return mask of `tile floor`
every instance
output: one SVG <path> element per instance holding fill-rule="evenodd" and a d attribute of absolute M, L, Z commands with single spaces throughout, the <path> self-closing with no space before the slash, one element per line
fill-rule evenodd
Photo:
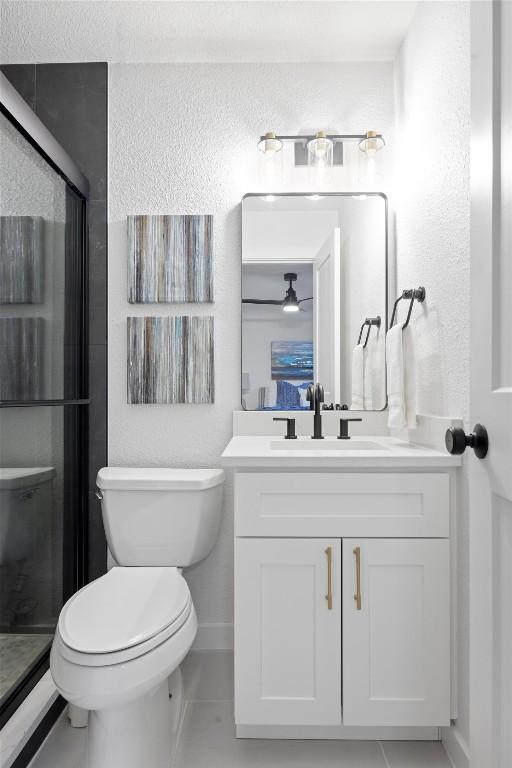
<path fill-rule="evenodd" d="M 453 768 L 441 744 L 434 742 L 305 741 L 253 740 L 237 740 L 234 735 L 233 714 L 233 661 L 231 652 L 216 651 L 190 652 L 182 667 L 185 705 L 176 754 L 171 768 Z M 31 764 L 29 768 L 80 768 L 80 758 L 86 730 L 70 728 L 63 714 Z"/>
<path fill-rule="evenodd" d="M 12 687 L 16 684 L 21 676 L 25 674 L 29 668 L 46 649 L 53 640 L 53 634 L 0 633 L 0 699 L 9 692 Z"/>

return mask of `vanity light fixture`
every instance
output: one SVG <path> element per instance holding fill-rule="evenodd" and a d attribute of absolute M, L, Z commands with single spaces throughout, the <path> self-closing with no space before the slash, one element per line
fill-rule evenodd
<path fill-rule="evenodd" d="M 323 167 L 330 166 L 343 166 L 344 162 L 343 144 L 357 141 L 360 150 L 370 157 L 385 146 L 385 141 L 382 135 L 374 131 L 368 131 L 362 134 L 333 134 L 319 131 L 313 135 L 278 135 L 271 131 L 259 137 L 258 148 L 265 158 L 271 160 L 276 157 L 283 147 L 286 141 L 294 144 L 295 166 L 303 166 Z"/>
<path fill-rule="evenodd" d="M 385 146 L 385 139 L 374 131 L 367 131 L 366 136 L 359 141 L 359 148 L 362 152 L 366 153 L 368 157 L 374 156 L 375 154 Z"/>

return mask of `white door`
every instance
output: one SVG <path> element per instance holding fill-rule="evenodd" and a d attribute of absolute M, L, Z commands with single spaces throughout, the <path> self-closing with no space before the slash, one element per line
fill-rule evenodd
<path fill-rule="evenodd" d="M 443 539 L 343 539 L 342 601 L 343 605 L 343 725 L 422 726 L 449 725 L 450 691 L 449 540 Z"/>
<path fill-rule="evenodd" d="M 341 721 L 341 541 L 337 539 L 237 539 L 235 550 L 235 719 L 238 724 L 300 725 L 339 725 Z M 331 582 L 331 601 L 326 599 Z"/>
<path fill-rule="evenodd" d="M 512 2 L 471 3 L 472 26 L 471 271 L 471 427 L 478 422 L 488 428 L 489 452 L 485 459 L 479 460 L 470 449 L 466 450 L 470 504 L 470 751 L 472 768 L 510 768 L 512 764 Z"/>
<path fill-rule="evenodd" d="M 313 286 L 314 306 L 313 323 L 314 355 L 314 380 L 324 386 L 326 401 L 341 403 L 340 383 L 341 333 L 341 309 L 340 300 L 341 284 L 340 263 L 341 259 L 340 240 L 340 229 L 335 227 L 316 256 L 313 265 Z"/>

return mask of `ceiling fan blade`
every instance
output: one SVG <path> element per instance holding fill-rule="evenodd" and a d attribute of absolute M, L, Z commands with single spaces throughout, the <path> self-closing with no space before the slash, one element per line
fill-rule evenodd
<path fill-rule="evenodd" d="M 252 299 L 242 299 L 242 303 L 246 304 L 269 305 L 276 305 L 281 306 L 283 302 L 280 300 L 274 300 Z"/>
<path fill-rule="evenodd" d="M 299 304 L 305 301 L 313 300 L 314 297 L 309 297 L 299 300 L 298 301 Z"/>

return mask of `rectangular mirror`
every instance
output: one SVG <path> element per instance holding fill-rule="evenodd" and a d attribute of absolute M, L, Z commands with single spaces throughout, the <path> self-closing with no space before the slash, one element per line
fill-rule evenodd
<path fill-rule="evenodd" d="M 309 410 L 306 394 L 308 385 L 316 381 L 324 385 L 326 405 L 357 410 L 381 410 L 386 407 L 385 366 L 385 337 L 387 326 L 387 198 L 382 193 L 323 193 L 313 194 L 246 195 L 242 203 L 242 407 L 247 410 Z"/>

